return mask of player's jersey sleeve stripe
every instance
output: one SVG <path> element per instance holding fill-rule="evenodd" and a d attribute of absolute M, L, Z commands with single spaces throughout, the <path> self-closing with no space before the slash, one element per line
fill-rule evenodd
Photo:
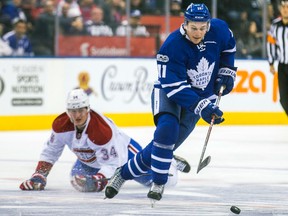
<path fill-rule="evenodd" d="M 235 45 L 232 49 L 228 49 L 223 51 L 223 52 L 227 52 L 231 53 L 236 52 L 236 47 Z"/>

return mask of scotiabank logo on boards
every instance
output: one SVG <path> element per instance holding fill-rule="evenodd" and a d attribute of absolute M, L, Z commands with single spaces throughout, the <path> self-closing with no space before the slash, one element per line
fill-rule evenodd
<path fill-rule="evenodd" d="M 264 72 L 259 70 L 252 71 L 251 73 L 245 70 L 238 70 L 237 73 L 237 82 L 233 90 L 233 92 L 238 93 L 246 93 L 250 92 L 257 93 L 265 93 L 267 90 L 267 80 L 266 76 Z M 277 102 L 278 100 L 278 83 L 277 74 L 275 74 L 273 78 L 272 89 L 272 98 L 273 102 Z"/>

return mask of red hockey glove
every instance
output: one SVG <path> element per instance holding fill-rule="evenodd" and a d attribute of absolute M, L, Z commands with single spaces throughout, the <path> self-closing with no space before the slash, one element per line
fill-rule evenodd
<path fill-rule="evenodd" d="M 91 176 L 92 175 L 85 175 L 87 176 L 82 175 L 78 175 L 72 176 L 71 181 L 72 186 L 77 190 L 81 192 L 98 192 L 102 191 L 105 187 L 107 185 L 108 181 L 103 174 L 99 173 L 96 174 Z"/>
<path fill-rule="evenodd" d="M 21 183 L 19 187 L 22 190 L 44 190 L 47 181 L 46 179 L 53 165 L 51 163 L 43 161 L 39 161 L 36 169 L 34 174 L 31 177 L 31 178 Z"/>
<path fill-rule="evenodd" d="M 44 190 L 44 188 L 46 185 L 46 177 L 43 175 L 39 173 L 34 173 L 31 178 L 21 183 L 20 188 L 22 190 Z"/>

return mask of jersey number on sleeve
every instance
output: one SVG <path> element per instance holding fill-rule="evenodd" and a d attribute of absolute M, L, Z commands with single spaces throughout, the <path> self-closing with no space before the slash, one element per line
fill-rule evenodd
<path fill-rule="evenodd" d="M 158 69 L 158 77 L 161 78 L 166 78 L 166 65 L 159 64 L 157 65 Z"/>

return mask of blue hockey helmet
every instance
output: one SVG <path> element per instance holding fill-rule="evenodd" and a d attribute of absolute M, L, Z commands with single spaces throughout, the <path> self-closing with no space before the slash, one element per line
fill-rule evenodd
<path fill-rule="evenodd" d="M 185 17 L 185 21 L 204 22 L 209 22 L 211 18 L 210 13 L 206 5 L 204 4 L 195 4 L 191 3 L 187 8 L 184 15 Z"/>

